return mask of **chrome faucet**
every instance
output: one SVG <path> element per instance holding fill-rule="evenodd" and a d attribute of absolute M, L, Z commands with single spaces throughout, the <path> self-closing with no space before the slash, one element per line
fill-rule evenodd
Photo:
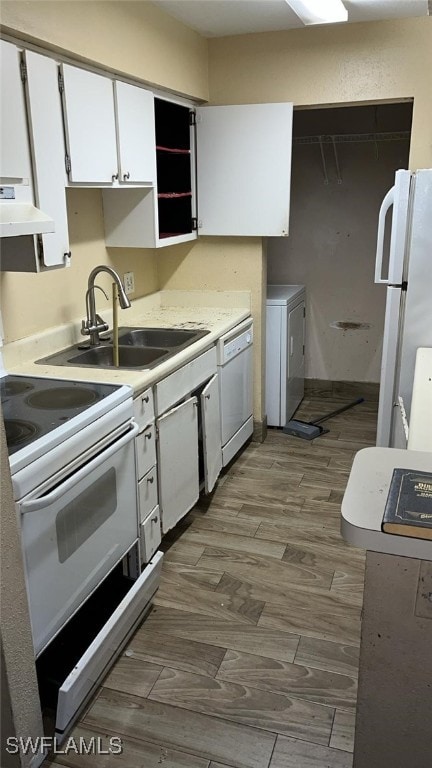
<path fill-rule="evenodd" d="M 100 343 L 99 333 L 109 330 L 108 324 L 96 313 L 95 296 L 95 289 L 100 288 L 108 300 L 107 295 L 100 286 L 95 286 L 95 279 L 100 272 L 107 272 L 116 284 L 118 289 L 119 306 L 123 309 L 129 308 L 131 304 L 125 292 L 124 287 L 118 274 L 110 266 L 101 265 L 94 268 L 91 272 L 88 279 L 88 287 L 86 293 L 86 305 L 87 319 L 82 321 L 81 334 L 90 336 L 90 346 L 98 346 Z"/>

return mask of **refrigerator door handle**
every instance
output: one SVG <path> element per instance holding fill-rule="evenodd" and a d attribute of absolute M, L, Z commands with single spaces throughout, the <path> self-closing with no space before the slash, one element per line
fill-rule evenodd
<path fill-rule="evenodd" d="M 377 244 L 375 271 L 375 283 L 383 284 L 387 284 L 389 283 L 388 279 L 382 277 L 382 272 L 384 253 L 384 238 L 387 212 L 394 203 L 395 185 L 387 192 L 380 207 L 378 223 Z"/>
<path fill-rule="evenodd" d="M 375 282 L 379 284 L 392 285 L 401 285 L 404 280 L 404 275 L 406 255 L 406 244 L 409 220 L 410 202 L 410 195 L 412 172 L 404 170 L 398 170 L 395 176 L 395 184 L 386 195 L 382 203 L 379 215 L 377 242 L 377 252 L 375 274 Z M 388 264 L 388 272 L 386 278 L 382 275 L 384 255 L 384 244 L 386 224 L 386 215 L 391 206 L 393 206 L 389 257 Z"/>

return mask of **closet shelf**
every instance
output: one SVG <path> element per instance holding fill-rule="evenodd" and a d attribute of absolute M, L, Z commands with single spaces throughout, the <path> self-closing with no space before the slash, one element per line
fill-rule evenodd
<path fill-rule="evenodd" d="M 397 132 L 385 132 L 367 133 L 322 135 L 298 137 L 293 137 L 293 144 L 299 145 L 316 144 L 354 143 L 355 142 L 382 142 L 391 141 L 410 140 L 410 131 L 399 131 Z"/>

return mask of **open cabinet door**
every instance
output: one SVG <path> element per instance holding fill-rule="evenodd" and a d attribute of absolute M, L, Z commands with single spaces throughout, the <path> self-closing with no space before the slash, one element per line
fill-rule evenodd
<path fill-rule="evenodd" d="M 187 400 L 157 419 L 158 438 L 157 447 L 159 487 L 159 500 L 162 518 L 162 532 L 167 533 L 191 509 L 198 499 L 199 493 L 198 448 L 198 426 L 197 401 L 196 397 L 192 397 Z"/>
<path fill-rule="evenodd" d="M 292 129 L 292 116 L 293 108 L 291 103 L 266 104 L 205 107 L 197 108 L 197 181 L 198 203 L 198 230 L 201 235 L 252 236 L 288 236 L 290 193 Z"/>
<path fill-rule="evenodd" d="M 201 396 L 202 427 L 203 431 L 204 464 L 205 478 L 205 492 L 210 493 L 213 489 L 222 467 L 221 428 L 220 408 L 218 378 L 218 374 L 215 374 L 203 390 Z"/>

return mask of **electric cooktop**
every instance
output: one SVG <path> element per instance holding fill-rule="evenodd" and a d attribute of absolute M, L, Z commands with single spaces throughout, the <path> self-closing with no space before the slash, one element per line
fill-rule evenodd
<path fill-rule="evenodd" d="M 70 421 L 87 410 L 91 420 L 91 407 L 101 403 L 103 408 L 97 408 L 97 415 L 105 410 L 103 403 L 108 398 L 121 401 L 131 394 L 129 387 L 100 383 L 75 381 L 18 375 L 7 375 L 0 379 L 1 400 L 9 456 L 54 431 L 68 426 L 67 432 L 70 433 Z M 82 419 L 77 421 L 76 432 L 82 427 Z M 116 403 L 106 402 L 107 409 Z M 110 398 L 114 393 L 118 393 L 119 397 Z"/>

